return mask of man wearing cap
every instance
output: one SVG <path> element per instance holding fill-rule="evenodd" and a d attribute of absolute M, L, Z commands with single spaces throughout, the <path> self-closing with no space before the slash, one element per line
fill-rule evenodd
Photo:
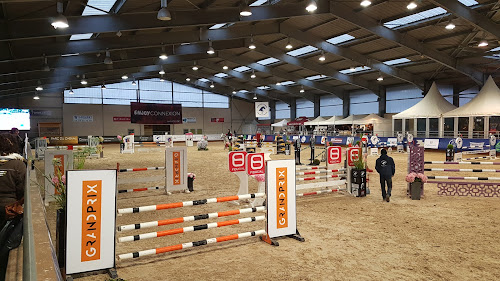
<path fill-rule="evenodd" d="M 376 164 L 375 168 L 380 176 L 381 189 L 382 193 L 383 200 L 388 201 L 389 203 L 392 189 L 392 178 L 395 173 L 395 164 L 393 158 L 389 157 L 386 149 L 381 149 L 381 156 L 376 160 Z M 387 182 L 387 192 L 385 186 Z"/>

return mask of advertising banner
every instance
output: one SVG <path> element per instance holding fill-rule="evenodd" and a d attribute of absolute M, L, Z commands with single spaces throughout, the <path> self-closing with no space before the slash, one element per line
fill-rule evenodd
<path fill-rule="evenodd" d="M 115 117 L 117 116 L 113 117 L 113 122 L 131 122 L 131 117 Z"/>
<path fill-rule="evenodd" d="M 266 174 L 267 218 L 267 227 L 266 231 L 270 238 L 296 234 L 297 229 L 296 214 L 296 203 L 295 160 L 273 160 L 266 163 Z"/>
<path fill-rule="evenodd" d="M 66 172 L 67 180 L 67 218 L 66 225 L 67 237 L 71 237 L 66 242 L 66 274 L 72 274 L 99 270 L 113 268 L 115 264 L 115 224 L 116 202 L 116 180 L 117 174 L 116 170 L 74 170 Z"/>
<path fill-rule="evenodd" d="M 148 124 L 183 124 L 182 115 L 182 104 L 155 104 L 143 103 L 131 102 L 131 123 Z"/>
<path fill-rule="evenodd" d="M 224 118 L 211 118 L 211 122 L 214 123 L 224 123 Z"/>
<path fill-rule="evenodd" d="M 73 118 L 73 122 L 93 122 L 93 115 L 74 115 Z"/>
<path fill-rule="evenodd" d="M 255 110 L 256 118 L 268 118 L 270 117 L 270 113 L 269 106 L 268 102 L 255 102 Z"/>
<path fill-rule="evenodd" d="M 49 145 L 54 146 L 76 145 L 78 145 L 78 137 L 76 136 L 50 136 L 52 137 L 48 137 Z"/>
<path fill-rule="evenodd" d="M 187 190 L 187 147 L 166 147 L 166 165 L 165 169 L 166 173 L 166 192 Z"/>

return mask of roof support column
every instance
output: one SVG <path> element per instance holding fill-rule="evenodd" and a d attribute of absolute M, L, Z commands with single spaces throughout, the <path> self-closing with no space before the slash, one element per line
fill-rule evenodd
<path fill-rule="evenodd" d="M 382 117 L 384 117 L 386 110 L 387 105 L 386 102 L 387 102 L 386 97 L 386 87 L 384 86 L 380 86 L 379 89 L 379 96 L 378 100 L 379 104 L 378 115 Z"/>
<path fill-rule="evenodd" d="M 276 101 L 272 100 L 270 101 L 269 102 L 270 118 L 270 124 L 275 123 L 276 115 Z"/>
<path fill-rule="evenodd" d="M 457 85 L 453 85 L 453 105 L 454 105 L 458 107 L 460 106 L 460 98 L 459 96 L 461 88 Z"/>
<path fill-rule="evenodd" d="M 345 118 L 349 116 L 350 114 L 350 96 L 349 94 L 345 94 L 343 100 L 343 117 Z"/>
<path fill-rule="evenodd" d="M 315 118 L 320 116 L 320 95 L 315 95 L 314 98 L 314 116 Z"/>
<path fill-rule="evenodd" d="M 290 107 L 290 119 L 293 120 L 297 118 L 296 113 L 296 98 L 292 98 L 291 100 Z"/>

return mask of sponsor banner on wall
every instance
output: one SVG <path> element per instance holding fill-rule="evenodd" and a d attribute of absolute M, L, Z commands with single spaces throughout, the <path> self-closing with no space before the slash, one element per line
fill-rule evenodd
<path fill-rule="evenodd" d="M 73 115 L 73 122 L 93 122 L 93 115 Z"/>
<path fill-rule="evenodd" d="M 196 117 L 186 117 L 182 119 L 183 121 L 183 123 L 196 123 Z"/>
<path fill-rule="evenodd" d="M 49 143 L 49 145 L 53 146 L 54 145 L 77 145 L 78 143 L 78 137 L 76 136 L 50 136 L 52 137 L 48 137 Z"/>
<path fill-rule="evenodd" d="M 439 139 L 425 139 L 424 144 L 424 148 L 434 149 L 438 149 L 439 145 Z"/>
<path fill-rule="evenodd" d="M 270 116 L 269 112 L 270 114 L 269 106 L 268 102 L 255 102 L 255 110 L 256 118 L 269 118 Z"/>
<path fill-rule="evenodd" d="M 131 102 L 131 123 L 148 124 L 183 124 L 182 115 L 182 104 L 155 104 L 143 103 Z"/>
<path fill-rule="evenodd" d="M 66 172 L 67 180 L 67 216 L 66 225 L 67 237 L 71 238 L 66 240 L 66 274 L 72 274 L 93 271 L 111 268 L 115 267 L 115 228 L 116 198 L 116 170 L 73 170 Z"/>
<path fill-rule="evenodd" d="M 31 116 L 42 117 L 48 117 L 53 115 L 53 112 L 50 110 L 31 110 Z"/>
<path fill-rule="evenodd" d="M 131 121 L 131 117 L 113 117 L 113 122 L 129 122 Z"/>
<path fill-rule="evenodd" d="M 224 122 L 224 118 L 211 118 L 211 122 L 214 123 L 222 123 Z"/>

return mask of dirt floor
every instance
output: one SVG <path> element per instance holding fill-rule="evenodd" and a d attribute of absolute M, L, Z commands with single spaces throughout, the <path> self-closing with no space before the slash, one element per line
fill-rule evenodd
<path fill-rule="evenodd" d="M 418 201 L 409 199 L 406 195 L 407 154 L 392 153 L 397 166 L 391 203 L 382 202 L 377 173 L 372 174 L 370 184 L 371 194 L 363 198 L 357 198 L 341 193 L 297 198 L 298 229 L 306 241 L 302 243 L 292 239 L 280 239 L 280 247 L 273 247 L 254 237 L 129 260 L 117 261 L 117 270 L 120 277 L 126 280 L 381 280 L 500 280 L 500 247 L 496 243 L 500 229 L 499 198 L 444 197 L 438 196 L 436 184 L 425 184 L 425 197 Z M 163 190 L 118 194 L 118 208 L 184 201 L 231 195 L 235 195 L 238 190 L 238 178 L 228 171 L 227 154 L 220 142 L 209 144 L 209 151 L 197 151 L 195 147 L 188 147 L 188 170 L 196 174 L 193 193 L 166 195 Z M 264 222 L 249 223 L 170 236 L 117 244 L 116 249 L 117 254 L 150 249 L 254 230 L 264 229 Z M 119 154 L 119 145 L 105 145 L 103 159 L 88 159 L 85 169 L 107 169 L 116 167 L 116 162 L 120 162 L 120 168 L 164 166 L 164 152 L 137 152 L 133 154 Z M 243 208 L 230 203 L 216 204 L 117 216 L 117 225 L 128 224 Z M 246 214 L 239 216 L 197 221 L 169 226 L 122 232 L 117 232 L 117 237 L 251 216 Z M 162 170 L 119 174 L 119 178 L 132 178 L 162 175 Z M 426 160 L 444 161 L 444 152 L 425 152 Z M 155 183 L 120 185 L 119 189 L 154 186 Z M 55 213 L 53 205 L 48 209 L 49 223 L 54 230 Z M 108 276 L 103 274 L 84 277 L 79 280 L 107 280 Z M 460 176 L 500 176 L 496 173 L 460 173 Z M 257 182 L 251 178 L 249 188 L 251 192 L 257 192 Z M 369 167 L 374 168 L 376 156 L 368 156 Z M 294 158 L 293 156 L 273 155 L 272 159 Z M 303 159 L 310 159 L 308 150 L 303 152 Z M 492 170 L 496 166 L 481 166 Z M 472 168 L 468 164 L 459 168 Z"/>

